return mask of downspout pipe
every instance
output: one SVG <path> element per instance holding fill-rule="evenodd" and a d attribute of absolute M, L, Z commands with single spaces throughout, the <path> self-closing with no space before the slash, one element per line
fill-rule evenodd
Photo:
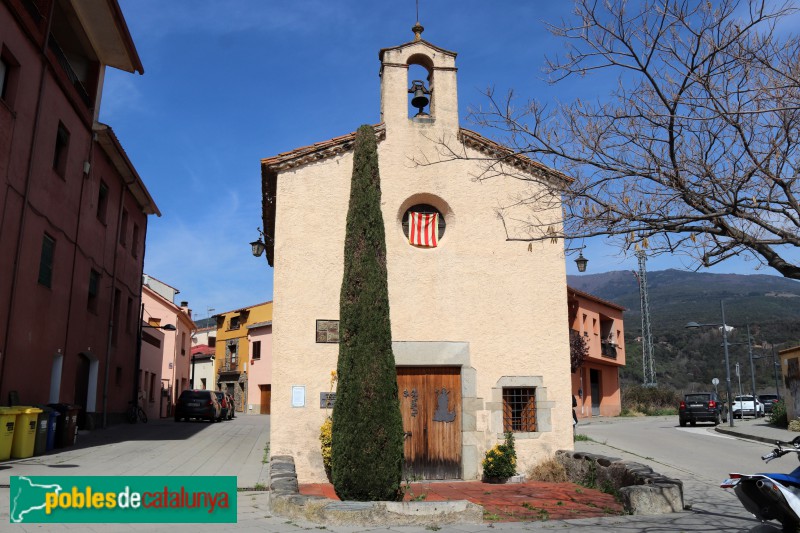
<path fill-rule="evenodd" d="M 114 324 L 114 315 L 113 311 L 116 298 L 117 262 L 118 253 L 114 253 L 112 269 L 111 297 L 109 309 L 108 332 L 105 361 L 102 406 L 102 428 L 107 428 L 108 386 L 110 371 L 110 364 L 112 348 L 112 343 L 114 327 L 120 327 Z M 117 227 L 114 244 L 115 250 L 120 240 L 120 235 L 123 230 L 122 225 L 122 214 L 126 192 L 126 188 L 124 185 L 121 189 L 120 199 L 118 208 Z"/>

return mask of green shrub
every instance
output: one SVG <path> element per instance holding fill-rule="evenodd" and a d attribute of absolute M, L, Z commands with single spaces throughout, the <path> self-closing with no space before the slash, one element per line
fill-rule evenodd
<path fill-rule="evenodd" d="M 508 478 L 516 474 L 516 456 L 513 433 L 506 431 L 504 443 L 496 445 L 485 453 L 484 459 L 482 463 L 484 478 Z"/>
<path fill-rule="evenodd" d="M 333 410 L 332 443 L 332 482 L 340 500 L 371 501 L 402 499 L 403 431 L 395 364 L 392 347 L 384 222 L 381 210 L 381 195 L 377 148 L 374 129 L 369 125 L 358 128 L 354 143 L 353 166 L 344 245 L 344 270 L 340 295 L 340 339 L 337 371 L 338 383 L 336 400 Z"/>
<path fill-rule="evenodd" d="M 782 399 L 777 402 L 773 404 L 772 410 L 769 415 L 768 420 L 770 424 L 778 426 L 785 429 L 788 425 L 788 418 L 785 403 L 783 399 Z"/>
<path fill-rule="evenodd" d="M 626 414 L 641 413 L 650 416 L 655 416 L 672 415 L 677 414 L 677 408 L 681 400 L 681 396 L 672 388 L 662 386 L 652 387 L 646 387 L 642 385 L 627 386 L 621 390 L 621 397 L 622 409 Z"/>

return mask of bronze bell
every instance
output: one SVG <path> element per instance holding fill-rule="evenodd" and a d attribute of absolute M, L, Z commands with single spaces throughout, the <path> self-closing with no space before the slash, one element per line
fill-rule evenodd
<path fill-rule="evenodd" d="M 428 105 L 430 100 L 426 95 L 431 93 L 426 90 L 423 82 L 418 80 L 412 81 L 412 86 L 408 91 L 414 95 L 411 101 L 411 105 L 419 110 L 416 116 L 425 115 L 423 109 Z"/>

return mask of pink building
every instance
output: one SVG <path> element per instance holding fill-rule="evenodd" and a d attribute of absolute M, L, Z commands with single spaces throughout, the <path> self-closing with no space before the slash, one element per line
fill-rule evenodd
<path fill-rule="evenodd" d="M 5 404 L 10 391 L 17 391 L 21 404 L 63 402 L 81 405 L 80 427 L 90 428 L 121 416 L 136 393 L 135 355 L 147 215 L 161 214 L 111 128 L 97 122 L 106 67 L 142 73 L 143 68 L 116 0 L 81 1 L 7 0 L 0 4 L 0 209 L 0 401 Z"/>
<path fill-rule="evenodd" d="M 595 416 L 618 416 L 621 411 L 619 368 L 625 365 L 624 331 L 622 314 L 625 308 L 587 293 L 568 287 L 567 292 L 569 323 L 572 335 L 580 335 L 588 346 L 588 355 L 583 364 L 572 376 L 572 393 L 578 403 L 575 411 L 579 419 Z"/>
<path fill-rule="evenodd" d="M 160 346 L 161 352 L 160 383 L 158 404 L 160 417 L 172 416 L 174 404 L 181 392 L 190 388 L 191 356 L 191 336 L 195 329 L 187 302 L 181 302 L 179 306 L 173 303 L 173 298 L 179 291 L 148 275 L 144 275 L 142 290 L 143 311 L 142 346 L 150 342 L 158 349 L 153 332 L 162 332 L 164 336 Z M 140 375 L 139 388 L 146 391 L 151 390 L 153 377 L 146 374 L 144 367 L 140 364 Z"/>
<path fill-rule="evenodd" d="M 272 374 L 271 370 L 272 352 L 272 320 L 253 324 L 247 326 L 248 332 L 248 341 L 250 345 L 250 357 L 248 375 L 248 399 L 247 414 L 270 414 Z"/>
<path fill-rule="evenodd" d="M 143 328 L 139 372 L 140 404 L 145 411 L 149 419 L 155 419 L 161 416 L 162 407 L 161 380 L 165 338 L 174 333 L 153 328 Z"/>

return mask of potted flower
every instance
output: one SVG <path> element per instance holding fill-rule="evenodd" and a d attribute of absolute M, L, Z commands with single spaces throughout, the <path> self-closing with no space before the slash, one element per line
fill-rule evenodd
<path fill-rule="evenodd" d="M 505 483 L 508 479 L 516 474 L 516 456 L 513 433 L 505 432 L 505 441 L 501 444 L 497 444 L 486 452 L 482 462 L 483 472 L 483 478 L 485 482 L 494 483 Z"/>

